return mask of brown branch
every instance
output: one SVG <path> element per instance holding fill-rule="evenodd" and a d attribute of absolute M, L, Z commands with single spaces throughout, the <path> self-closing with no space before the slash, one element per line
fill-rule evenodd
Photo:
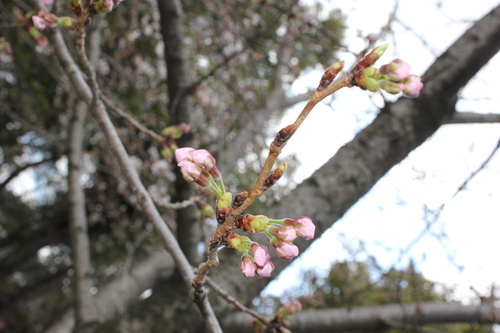
<path fill-rule="evenodd" d="M 123 110 L 119 107 L 114 104 L 109 98 L 103 95 L 101 97 L 105 105 L 110 109 L 129 122 L 133 126 L 141 132 L 148 135 L 157 142 L 160 143 L 164 141 L 164 138 L 146 127 L 131 115 Z"/>
<path fill-rule="evenodd" d="M 259 320 L 267 326 L 272 326 L 269 320 L 258 313 L 248 308 L 242 304 L 236 299 L 230 295 L 227 291 L 222 288 L 216 283 L 214 281 L 207 277 L 206 280 L 207 285 L 212 289 L 220 296 L 224 299 L 229 303 L 234 305 L 236 309 L 242 312 L 247 313 L 253 317 Z"/>
<path fill-rule="evenodd" d="M 484 114 L 473 112 L 456 112 L 452 117 L 444 122 L 446 124 L 457 124 L 480 123 L 500 123 L 500 114 L 496 113 L 488 113 Z"/>
<path fill-rule="evenodd" d="M 418 304 L 396 304 L 365 307 L 324 309 L 325 310 L 309 310 L 300 312 L 291 316 L 289 329 L 295 333 L 320 332 L 335 332 L 380 330 L 393 327 L 397 324 L 401 328 L 406 328 L 430 324 L 451 323 L 467 323 L 490 324 L 500 322 L 500 309 L 492 304 L 468 305 L 463 305 L 459 303 L 420 303 Z M 249 333 L 253 331 L 249 329 L 252 319 L 248 314 L 240 313 L 235 313 L 222 321 L 226 333 Z"/>

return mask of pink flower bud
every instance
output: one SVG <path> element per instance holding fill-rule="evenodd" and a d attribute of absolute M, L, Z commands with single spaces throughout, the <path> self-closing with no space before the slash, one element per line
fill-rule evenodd
<path fill-rule="evenodd" d="M 103 6 L 106 10 L 111 11 L 113 7 L 114 3 L 113 0 L 103 0 L 102 3 L 103 1 Z"/>
<path fill-rule="evenodd" d="M 399 59 L 395 59 L 388 64 L 387 69 L 387 74 L 389 75 L 390 79 L 394 81 L 398 81 L 398 82 L 406 79 L 409 77 L 410 69 L 410 65 L 406 63 Z"/>
<path fill-rule="evenodd" d="M 38 12 L 38 16 L 42 18 L 48 26 L 52 27 L 53 26 L 58 23 L 58 17 L 51 13 L 45 10 L 41 10 Z"/>
<path fill-rule="evenodd" d="M 251 251 L 253 258 L 254 261 L 258 268 L 262 268 L 268 261 L 270 257 L 266 246 L 258 245 L 257 243 L 253 243 L 251 246 Z"/>
<path fill-rule="evenodd" d="M 309 217 L 300 217 L 300 218 L 296 220 L 288 219 L 284 219 L 285 224 L 294 227 L 296 232 L 298 236 L 303 237 L 308 240 L 312 239 L 314 236 L 315 230 L 315 226 L 312 221 Z"/>
<path fill-rule="evenodd" d="M 249 256 L 247 255 L 242 255 L 242 260 L 239 265 L 239 268 L 242 272 L 245 277 L 254 277 L 256 272 L 256 267 Z"/>
<path fill-rule="evenodd" d="M 271 261 L 268 260 L 264 265 L 262 268 L 257 268 L 256 272 L 258 277 L 267 277 L 271 276 L 271 272 L 274 270 L 274 266 Z"/>
<path fill-rule="evenodd" d="M 410 97 L 414 97 L 418 96 L 423 86 L 423 84 L 420 77 L 414 75 L 410 75 L 404 82 L 404 87 L 403 92 L 406 96 Z"/>
<path fill-rule="evenodd" d="M 291 226 L 282 226 L 284 227 L 278 226 L 270 226 L 268 230 L 270 234 L 278 238 L 279 240 L 284 241 L 292 241 L 297 237 L 296 230 Z"/>
<path fill-rule="evenodd" d="M 34 27 L 37 29 L 43 30 L 44 29 L 48 26 L 42 18 L 38 16 L 32 16 L 32 19 Z"/>
<path fill-rule="evenodd" d="M 296 313 L 301 311 L 302 310 L 302 306 L 300 302 L 298 301 L 294 301 L 287 305 L 287 309 L 290 314 Z"/>
<path fill-rule="evenodd" d="M 184 148 L 180 148 L 175 151 L 175 156 L 178 163 L 179 163 L 185 160 L 191 160 L 190 154 L 192 150 L 193 152 L 194 150 L 195 149 L 188 147 L 182 147 Z"/>
<path fill-rule="evenodd" d="M 199 149 L 191 152 L 191 157 L 192 161 L 201 167 L 208 171 L 212 169 L 215 165 L 216 162 L 214 158 L 207 150 L 203 149 Z"/>
<path fill-rule="evenodd" d="M 185 180 L 189 182 L 194 182 L 198 180 L 202 174 L 202 172 L 201 168 L 197 165 L 188 160 L 184 160 L 177 165 L 181 168 L 181 172 Z"/>
<path fill-rule="evenodd" d="M 273 244 L 275 248 L 277 256 L 285 260 L 290 261 L 295 257 L 297 257 L 299 253 L 299 251 L 298 247 L 290 242 L 284 242 L 280 241 Z"/>

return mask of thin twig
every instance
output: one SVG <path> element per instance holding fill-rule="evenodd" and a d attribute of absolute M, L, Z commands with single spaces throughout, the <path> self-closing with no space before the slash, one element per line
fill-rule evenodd
<path fill-rule="evenodd" d="M 227 291 L 222 288 L 216 283 L 208 277 L 206 279 L 206 284 L 220 296 L 224 299 L 229 303 L 234 305 L 239 311 L 244 312 L 249 314 L 263 323 L 267 326 L 271 326 L 270 320 L 264 317 L 258 313 L 246 307 L 229 294 Z"/>
<path fill-rule="evenodd" d="M 109 98 L 102 93 L 101 98 L 106 106 L 110 109 L 115 112 L 131 124 L 137 129 L 142 132 L 148 135 L 159 143 L 163 142 L 164 138 L 146 127 L 138 121 L 131 115 L 115 105 Z"/>

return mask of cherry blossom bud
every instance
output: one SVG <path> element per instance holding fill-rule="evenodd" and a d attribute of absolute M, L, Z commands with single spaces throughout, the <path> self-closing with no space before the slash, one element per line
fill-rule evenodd
<path fill-rule="evenodd" d="M 70 30 L 74 30 L 76 27 L 76 20 L 70 17 L 65 16 L 60 18 L 59 19 L 59 26 L 66 28 Z"/>
<path fill-rule="evenodd" d="M 45 10 L 39 10 L 38 15 L 36 15 L 32 16 L 32 19 L 34 27 L 38 29 L 42 30 L 49 27 L 53 27 L 58 25 L 59 21 L 58 17 L 51 13 Z"/>
<path fill-rule="evenodd" d="M 271 272 L 274 270 L 274 266 L 271 261 L 268 260 L 264 265 L 264 266 L 260 268 L 258 267 L 256 271 L 258 277 L 267 277 L 271 276 Z"/>
<path fill-rule="evenodd" d="M 197 165 L 188 160 L 184 160 L 177 165 L 181 168 L 181 172 L 185 180 L 189 182 L 194 182 L 198 180 L 202 175 L 202 169 Z"/>
<path fill-rule="evenodd" d="M 233 232 L 229 232 L 223 237 L 223 241 L 226 246 L 235 248 L 237 250 L 245 254 L 249 252 L 252 241 L 247 237 L 239 235 Z"/>
<path fill-rule="evenodd" d="M 404 83 L 404 87 L 403 92 L 405 96 L 412 97 L 416 97 L 419 95 L 421 88 L 422 90 L 423 84 L 421 78 L 415 75 L 411 75 L 402 83 Z"/>
<path fill-rule="evenodd" d="M 80 15 L 80 14 L 82 10 L 82 5 L 81 0 L 70 0 L 71 5 L 72 9 L 76 15 Z"/>
<path fill-rule="evenodd" d="M 269 220 L 270 219 L 263 215 L 257 215 L 259 216 L 255 216 L 255 217 L 250 223 L 252 230 L 256 230 L 253 232 L 261 232 L 265 230 L 268 226 Z"/>
<path fill-rule="evenodd" d="M 241 206 L 248 196 L 248 192 L 244 191 L 235 196 L 232 203 L 232 207 L 234 210 Z"/>
<path fill-rule="evenodd" d="M 224 223 L 231 209 L 232 198 L 232 194 L 230 192 L 226 192 L 216 200 L 216 218 L 219 223 Z"/>
<path fill-rule="evenodd" d="M 35 40 L 37 44 L 38 45 L 43 48 L 47 47 L 48 45 L 48 41 L 47 37 L 42 34 L 34 27 L 30 27 L 28 31 L 28 32 Z"/>
<path fill-rule="evenodd" d="M 32 16 L 32 19 L 34 27 L 37 29 L 43 30 L 44 29 L 47 27 L 48 27 L 44 20 L 41 17 L 37 16 Z"/>
<path fill-rule="evenodd" d="M 267 179 L 264 181 L 263 186 L 263 190 L 267 190 L 268 188 L 272 186 L 281 178 L 285 171 L 288 163 L 284 162 L 276 169 L 274 171 L 271 175 L 269 175 Z"/>
<path fill-rule="evenodd" d="M 215 212 L 212 206 L 206 203 L 202 203 L 197 205 L 201 215 L 201 218 L 215 218 Z"/>
<path fill-rule="evenodd" d="M 112 10 L 113 6 L 114 5 L 113 0 L 101 0 L 97 1 L 92 4 L 92 8 L 94 12 L 99 14 L 104 13 L 110 12 Z"/>
<path fill-rule="evenodd" d="M 387 65 L 387 73 L 389 76 L 391 80 L 396 81 L 398 82 L 406 79 L 409 77 L 410 69 L 410 65 L 406 63 L 399 59 L 396 59 L 392 61 Z"/>
<path fill-rule="evenodd" d="M 275 248 L 277 256 L 285 260 L 290 261 L 295 257 L 297 257 L 299 253 L 299 251 L 298 247 L 290 242 L 285 242 L 280 241 L 276 242 L 273 242 L 273 247 Z"/>
<path fill-rule="evenodd" d="M 291 226 L 270 226 L 268 230 L 270 234 L 282 241 L 292 241 L 297 237 L 296 230 Z"/>
<path fill-rule="evenodd" d="M 399 82 L 392 81 L 388 80 L 381 80 L 379 83 L 380 88 L 391 94 L 397 94 L 403 90 L 405 86 L 403 83 Z"/>
<path fill-rule="evenodd" d="M 199 149 L 191 152 L 191 157 L 192 161 L 201 167 L 208 171 L 214 167 L 215 165 L 215 160 L 214 158 L 207 150 L 203 149 Z"/>
<path fill-rule="evenodd" d="M 258 268 L 262 268 L 267 263 L 270 258 L 268 251 L 266 246 L 263 246 L 256 243 L 251 244 L 251 253 L 253 257 L 253 259 Z"/>
<path fill-rule="evenodd" d="M 238 227 L 239 227 L 245 231 L 251 233 L 259 233 L 265 230 L 267 227 L 269 223 L 269 218 L 263 215 L 254 216 L 249 214 L 240 217 L 237 221 Z"/>
<path fill-rule="evenodd" d="M 334 80 L 337 74 L 343 69 L 344 65 L 344 61 L 340 61 L 329 67 L 324 73 L 316 90 L 320 91 L 328 87 Z"/>
<path fill-rule="evenodd" d="M 189 147 L 182 147 L 184 148 L 180 148 L 175 151 L 175 156 L 178 163 L 183 162 L 181 161 L 187 160 L 191 161 L 191 158 L 190 153 L 195 150 L 194 149 Z"/>
<path fill-rule="evenodd" d="M 242 272 L 245 277 L 254 277 L 256 272 L 257 267 L 256 266 L 251 259 L 251 257 L 247 255 L 242 255 L 242 260 L 239 265 L 239 268 Z"/>
<path fill-rule="evenodd" d="M 312 239 L 314 236 L 315 230 L 315 226 L 312 221 L 309 217 L 301 217 L 296 221 L 298 225 L 294 226 L 297 235 L 303 237 L 308 240 Z"/>

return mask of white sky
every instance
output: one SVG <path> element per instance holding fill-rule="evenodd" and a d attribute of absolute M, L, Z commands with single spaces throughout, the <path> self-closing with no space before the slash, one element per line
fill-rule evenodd
<path fill-rule="evenodd" d="M 451 199 L 459 187 L 489 156 L 500 139 L 500 124 L 444 125 L 426 142 L 401 163 L 393 168 L 382 180 L 318 241 L 302 256 L 294 261 L 266 291 L 275 294 L 297 282 L 300 269 L 313 268 L 325 272 L 334 261 L 350 258 L 340 242 L 341 234 L 356 248 L 357 240 L 362 240 L 367 250 L 386 268 L 396 264 L 406 266 L 409 256 L 398 263 L 399 249 L 403 249 L 425 229 L 424 206 L 434 209 L 446 203 L 439 220 L 430 229 L 431 233 L 447 235 L 442 242 L 428 233 L 411 250 L 409 255 L 428 279 L 456 286 L 459 297 L 466 302 L 473 297 L 469 287 L 485 292 L 492 283 L 500 284 L 500 268 L 498 261 L 500 238 L 500 153 L 496 154 L 489 164 L 472 179 L 465 189 Z M 437 56 L 443 51 L 472 24 L 470 20 L 479 19 L 497 5 L 498 1 L 489 0 L 465 1 L 448 0 L 440 1 L 430 0 L 418 1 L 401 0 L 396 17 L 413 29 L 415 34 L 394 22 L 395 37 L 383 41 L 389 43 L 390 48 L 379 65 L 398 57 L 412 65 L 412 73 L 421 75 Z M 331 108 L 325 106 L 314 111 L 287 146 L 283 154 L 296 152 L 303 165 L 298 170 L 298 180 L 306 178 L 333 155 L 341 145 L 351 140 L 355 133 L 372 118 L 366 117 L 366 111 L 384 103 L 379 95 L 370 95 L 357 89 L 344 89 L 339 92 Z M 341 1 L 321 1 L 325 5 L 342 9 L 348 16 L 348 44 L 355 51 L 365 45 L 356 36 L 358 28 L 365 34 L 376 33 L 385 24 L 395 1 L 345 0 Z M 486 113 L 499 111 L 500 98 L 498 92 L 499 85 L 492 75 L 500 73 L 500 58 L 498 54 L 461 93 L 466 98 L 458 103 L 458 110 Z M 315 88 L 323 71 L 311 71 L 292 87 L 292 94 L 304 91 L 306 85 Z M 286 125 L 292 122 L 300 111 L 300 106 L 288 111 L 281 124 Z M 320 152 L 311 150 L 309 144 L 314 134 L 314 141 L 330 142 Z M 448 260 L 448 254 L 452 254 L 457 264 L 465 268 L 460 270 Z M 426 41 L 425 46 L 415 35 Z M 353 58 L 344 54 L 346 61 Z M 321 139 L 318 133 L 325 133 Z"/>

